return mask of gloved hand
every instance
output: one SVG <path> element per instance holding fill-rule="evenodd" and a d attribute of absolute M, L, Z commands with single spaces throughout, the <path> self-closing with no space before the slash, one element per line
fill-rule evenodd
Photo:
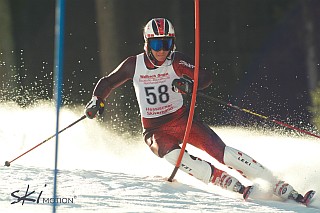
<path fill-rule="evenodd" d="M 93 96 L 91 100 L 88 103 L 85 108 L 85 114 L 88 118 L 93 119 L 97 114 L 100 115 L 103 113 L 104 109 L 104 104 L 105 106 L 103 99 L 99 97 L 95 96 Z"/>
<path fill-rule="evenodd" d="M 193 90 L 193 80 L 187 76 L 185 75 L 183 75 L 183 77 L 179 79 L 174 79 L 172 83 L 172 89 L 174 92 L 178 92 L 184 94 L 191 94 Z"/>

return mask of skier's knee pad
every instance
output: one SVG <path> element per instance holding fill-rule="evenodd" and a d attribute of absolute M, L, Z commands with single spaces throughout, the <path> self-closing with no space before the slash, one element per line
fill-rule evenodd
<path fill-rule="evenodd" d="M 232 167 L 232 168 L 237 170 L 245 176 L 249 178 L 257 178 L 259 177 L 264 179 L 268 179 L 273 178 L 273 177 L 270 171 L 262 166 L 262 165 L 249 156 L 242 152 L 238 150 L 228 146 L 225 147 L 224 156 L 224 163 L 228 166 Z"/>
<path fill-rule="evenodd" d="M 207 162 L 188 154 L 189 153 L 185 151 L 179 169 L 206 183 L 209 183 L 212 175 L 212 169 L 211 164 Z M 174 149 L 165 155 L 164 158 L 170 163 L 174 165 L 176 165 L 177 160 L 181 149 Z"/>

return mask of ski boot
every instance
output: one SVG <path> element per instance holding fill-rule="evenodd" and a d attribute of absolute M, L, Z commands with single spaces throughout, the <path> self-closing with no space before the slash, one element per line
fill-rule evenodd
<path fill-rule="evenodd" d="M 298 193 L 290 184 L 286 183 L 283 181 L 278 181 L 274 188 L 274 194 L 286 200 L 286 199 L 290 199 L 302 204 L 308 206 L 315 193 L 315 191 L 311 190 L 307 192 L 304 196 Z"/>
<path fill-rule="evenodd" d="M 214 185 L 217 185 L 221 187 L 230 191 L 237 192 L 241 194 L 242 194 L 244 200 L 248 200 L 247 199 L 252 191 L 253 187 L 254 186 L 247 186 L 247 187 L 241 184 L 238 180 L 227 173 L 223 171 L 216 169 L 215 169 L 212 181 Z"/>
<path fill-rule="evenodd" d="M 297 191 L 293 190 L 290 194 L 288 198 L 296 201 L 297 202 L 307 206 L 309 205 L 315 193 L 315 191 L 311 190 L 307 192 L 304 196 L 298 193 Z"/>
<path fill-rule="evenodd" d="M 241 195 L 242 194 L 244 200 L 246 201 L 253 189 L 253 186 L 248 186 L 246 187 L 242 185 L 241 189 L 238 191 Z"/>

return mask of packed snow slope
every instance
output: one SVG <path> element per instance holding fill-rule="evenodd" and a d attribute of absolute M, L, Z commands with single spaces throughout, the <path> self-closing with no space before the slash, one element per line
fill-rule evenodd
<path fill-rule="evenodd" d="M 320 151 L 320 140 L 308 136 L 278 135 L 272 131 L 260 131 L 241 128 L 221 127 L 213 127 L 227 145 L 232 146 L 245 152 L 270 169 L 278 176 L 290 183 L 299 192 L 304 193 L 312 188 L 318 192 L 310 208 L 291 202 L 282 202 L 273 197 L 267 197 L 263 192 L 265 183 L 261 180 L 255 180 L 259 190 L 245 203 L 239 195 L 225 191 L 211 184 L 207 185 L 179 171 L 173 183 L 167 181 L 174 167 L 163 159 L 157 158 L 144 143 L 142 137 L 133 137 L 129 135 L 119 135 L 106 129 L 103 125 L 95 120 L 85 119 L 59 135 L 59 139 L 57 199 L 58 205 L 57 212 L 182 212 L 320 212 L 320 159 L 318 155 Z M 15 104 L 1 104 L 0 116 L 2 121 L 0 125 L 0 161 L 3 165 L 0 166 L 0 212 L 52 212 L 55 145 L 55 139 L 50 140 L 13 162 L 9 168 L 4 166 L 4 161 L 10 161 L 55 133 L 55 109 L 52 103 L 44 103 L 28 108 L 18 108 Z M 64 128 L 82 116 L 82 109 L 61 109 L 60 129 Z M 214 163 L 212 158 L 191 146 L 187 146 L 188 151 L 192 154 Z M 246 180 L 241 180 L 245 183 L 251 183 Z"/>

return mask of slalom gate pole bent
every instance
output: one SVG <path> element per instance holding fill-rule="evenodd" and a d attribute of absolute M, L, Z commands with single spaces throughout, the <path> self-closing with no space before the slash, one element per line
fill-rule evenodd
<path fill-rule="evenodd" d="M 6 161 L 5 164 L 5 166 L 9 167 L 11 163 L 28 153 L 38 147 L 51 139 L 57 135 L 57 134 L 55 134 L 51 136 L 35 146 L 25 152 L 17 157 L 10 161 Z M 86 117 L 84 114 L 83 116 L 63 129 L 58 132 L 58 135 L 59 134 L 67 129 L 71 127 L 82 120 L 86 118 Z"/>
<path fill-rule="evenodd" d="M 198 83 L 199 67 L 200 47 L 200 30 L 199 9 L 199 0 L 195 0 L 195 59 L 194 78 L 194 82 L 192 95 L 192 99 L 190 105 L 190 109 L 187 124 L 182 146 L 180 152 L 179 156 L 177 160 L 176 165 L 171 175 L 168 180 L 171 183 L 180 166 L 185 150 L 189 135 L 192 126 L 194 111 L 197 93 Z"/>
<path fill-rule="evenodd" d="M 198 96 L 203 97 L 208 99 L 230 107 L 250 114 L 261 118 L 277 124 L 297 131 L 305 134 L 319 138 L 320 138 L 320 136 L 310 132 L 293 126 L 288 124 L 268 117 L 257 113 L 244 108 L 241 108 L 232 104 L 221 100 L 210 96 L 205 94 L 201 92 L 198 92 Z"/>

